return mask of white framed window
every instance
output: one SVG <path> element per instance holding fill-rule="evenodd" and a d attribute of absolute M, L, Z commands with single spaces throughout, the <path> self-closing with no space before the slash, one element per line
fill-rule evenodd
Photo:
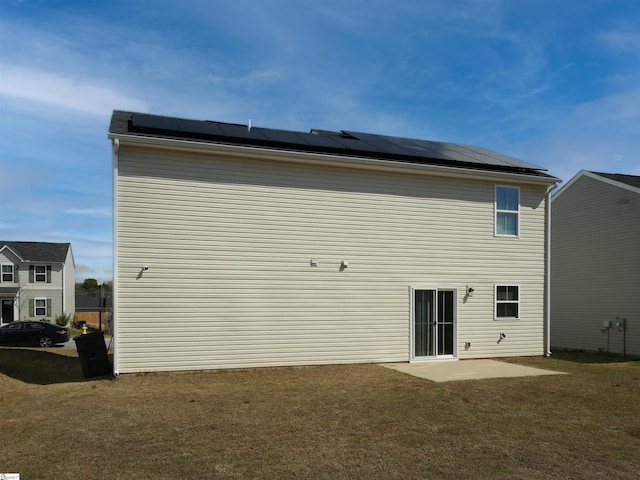
<path fill-rule="evenodd" d="M 4 282 L 14 282 L 14 265 L 12 264 L 2 264 L 1 267 L 1 281 Z"/>
<path fill-rule="evenodd" d="M 520 285 L 495 285 L 495 320 L 518 319 L 520 318 Z"/>
<path fill-rule="evenodd" d="M 520 192 L 518 187 L 498 186 L 495 187 L 495 236 L 519 236 L 519 197 Z"/>
<path fill-rule="evenodd" d="M 45 298 L 35 298 L 34 301 L 34 310 L 35 316 L 46 316 L 47 314 L 47 299 Z"/>
<path fill-rule="evenodd" d="M 46 283 L 47 279 L 47 269 L 46 265 L 35 265 L 34 270 L 34 281 L 37 283 L 41 282 Z"/>

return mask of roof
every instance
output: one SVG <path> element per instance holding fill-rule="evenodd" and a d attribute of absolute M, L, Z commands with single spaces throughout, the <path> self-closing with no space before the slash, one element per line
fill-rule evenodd
<path fill-rule="evenodd" d="M 592 173 L 611 180 L 628 185 L 636 188 L 640 188 L 640 176 L 631 175 L 623 174 L 613 174 L 598 172 L 590 172 Z"/>
<path fill-rule="evenodd" d="M 574 184 L 575 182 L 584 177 L 609 184 L 618 188 L 640 194 L 640 176 L 621 174 L 614 174 L 581 170 L 558 190 L 552 197 L 552 202 L 558 198 Z"/>
<path fill-rule="evenodd" d="M 71 244 L 69 243 L 28 242 L 16 241 L 6 241 L 0 240 L 0 250 L 6 247 L 8 248 L 21 258 L 22 261 L 29 262 L 44 262 L 65 263 Z"/>
<path fill-rule="evenodd" d="M 314 129 L 307 133 L 204 120 L 194 120 L 114 110 L 109 130 L 110 137 L 135 136 L 165 138 L 209 143 L 248 146 L 291 151 L 323 153 L 362 158 L 369 158 L 394 162 L 403 162 L 515 173 L 559 180 L 545 173 L 546 169 L 481 147 L 349 131 L 336 132 Z"/>
<path fill-rule="evenodd" d="M 17 294 L 20 289 L 19 287 L 0 287 L 0 294 L 5 295 L 13 295 Z"/>
<path fill-rule="evenodd" d="M 76 292 L 75 299 L 75 307 L 77 311 L 81 310 L 86 311 L 98 311 L 100 308 L 100 300 L 99 291 L 92 294 L 88 293 L 82 293 Z M 111 292 L 105 292 L 104 296 L 105 300 L 105 308 L 112 308 L 112 296 Z"/>

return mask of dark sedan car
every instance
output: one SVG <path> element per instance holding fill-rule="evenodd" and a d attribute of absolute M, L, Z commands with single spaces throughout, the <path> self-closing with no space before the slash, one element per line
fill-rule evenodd
<path fill-rule="evenodd" d="M 68 328 L 44 322 L 32 321 L 20 321 L 11 323 L 0 328 L 0 345 L 17 346 L 31 346 L 50 347 L 55 344 L 69 342 L 69 330 Z"/>

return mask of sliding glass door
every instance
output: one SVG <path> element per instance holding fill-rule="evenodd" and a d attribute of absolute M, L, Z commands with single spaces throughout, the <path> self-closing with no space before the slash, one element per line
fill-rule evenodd
<path fill-rule="evenodd" d="M 412 358 L 421 358 L 453 357 L 455 352 L 456 314 L 455 290 L 425 289 L 413 289 L 413 298 L 412 341 Z"/>

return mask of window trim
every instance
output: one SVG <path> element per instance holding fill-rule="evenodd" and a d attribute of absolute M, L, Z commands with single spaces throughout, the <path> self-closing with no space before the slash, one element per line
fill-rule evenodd
<path fill-rule="evenodd" d="M 519 238 L 520 234 L 520 206 L 521 202 L 520 187 L 509 185 L 495 185 L 494 190 L 494 236 L 499 237 L 504 237 Z M 498 189 L 501 188 L 513 189 L 517 191 L 518 197 L 518 203 L 517 210 L 498 209 Z M 498 215 L 501 213 L 515 214 L 516 218 L 516 234 L 502 233 L 498 233 Z"/>
<path fill-rule="evenodd" d="M 7 283 L 15 283 L 15 265 L 10 263 L 3 263 L 0 267 L 0 282 Z M 11 272 L 9 273 L 5 273 L 3 268 L 7 266 L 11 266 Z M 5 280 L 4 277 L 6 275 L 11 275 L 11 280 Z"/>
<path fill-rule="evenodd" d="M 48 306 L 48 299 L 45 297 L 36 297 L 33 299 L 34 305 L 34 317 L 45 317 L 47 316 Z M 44 301 L 44 307 L 40 307 L 38 307 L 37 302 L 40 300 Z M 38 308 L 42 309 L 44 308 L 44 313 L 40 314 L 38 312 Z"/>
<path fill-rule="evenodd" d="M 501 283 L 494 285 L 494 320 L 499 321 L 520 320 L 521 316 L 521 287 L 519 284 Z M 513 287 L 517 288 L 517 300 L 498 300 L 498 287 Z M 502 316 L 498 316 L 498 304 L 513 304 L 517 305 L 517 315 L 514 317 L 511 316 L 507 317 Z"/>

